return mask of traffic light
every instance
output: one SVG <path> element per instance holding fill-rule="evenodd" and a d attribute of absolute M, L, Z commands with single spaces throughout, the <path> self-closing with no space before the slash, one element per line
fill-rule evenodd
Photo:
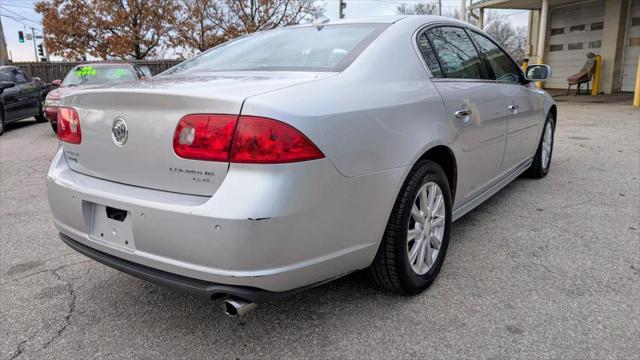
<path fill-rule="evenodd" d="M 37 47 L 38 51 L 38 55 L 42 57 L 44 57 L 44 51 L 42 43 L 40 45 L 39 43 Z"/>
<path fill-rule="evenodd" d="M 23 31 L 18 31 L 18 33 L 19 43 L 23 43 L 25 42 L 24 35 Z"/>
<path fill-rule="evenodd" d="M 339 19 L 345 18 L 344 17 L 344 11 L 347 7 L 347 3 L 343 0 L 340 0 L 339 3 Z"/>

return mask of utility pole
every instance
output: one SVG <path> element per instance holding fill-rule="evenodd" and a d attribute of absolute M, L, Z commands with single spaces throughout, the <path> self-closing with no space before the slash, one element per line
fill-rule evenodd
<path fill-rule="evenodd" d="M 1 17 L 0 18 L 0 66 L 4 65 L 8 63 L 8 56 L 5 38 L 4 35 L 4 31 L 3 29 Z"/>
<path fill-rule="evenodd" d="M 347 6 L 347 4 L 343 1 L 345 0 L 339 0 L 339 19 L 343 19 L 344 17 L 344 10 Z"/>
<path fill-rule="evenodd" d="M 460 9 L 459 18 L 461 21 L 465 21 L 466 5 L 466 0 L 461 0 L 460 5 Z"/>
<path fill-rule="evenodd" d="M 438 0 L 438 16 L 442 16 L 442 0 Z"/>
<path fill-rule="evenodd" d="M 35 61 L 38 62 L 39 62 L 37 49 L 36 46 L 35 29 L 32 27 L 31 26 L 32 38 L 34 51 Z"/>

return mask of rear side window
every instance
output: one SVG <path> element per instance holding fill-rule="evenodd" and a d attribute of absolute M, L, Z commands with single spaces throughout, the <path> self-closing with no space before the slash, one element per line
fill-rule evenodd
<path fill-rule="evenodd" d="M 0 81 L 2 81 L 13 82 L 13 78 L 11 73 L 11 69 L 9 68 L 2 68 L 4 69 L 0 69 Z"/>
<path fill-rule="evenodd" d="M 480 51 L 489 65 L 496 79 L 501 82 L 508 83 L 520 83 L 520 71 L 518 66 L 511 60 L 509 56 L 500 49 L 494 42 L 480 34 L 470 31 L 469 33 L 478 46 Z"/>
<path fill-rule="evenodd" d="M 175 74 L 193 72 L 234 71 L 340 71 L 344 69 L 389 25 L 385 24 L 351 24 L 349 25 L 338 25 L 295 27 L 279 29 L 255 33 L 223 44 L 174 67 L 164 74 Z"/>
<path fill-rule="evenodd" d="M 444 77 L 438 62 L 437 57 L 425 33 L 424 33 L 418 38 L 418 43 L 419 49 L 430 71 L 434 77 L 439 78 Z"/>
<path fill-rule="evenodd" d="M 454 27 L 439 27 L 426 31 L 427 35 L 437 55 L 444 74 L 446 78 L 469 79 L 486 79 L 487 77 L 479 55 L 469 37 L 463 29 Z"/>

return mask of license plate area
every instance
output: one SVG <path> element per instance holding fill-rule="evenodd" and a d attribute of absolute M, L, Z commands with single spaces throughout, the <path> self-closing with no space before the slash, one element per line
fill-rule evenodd
<path fill-rule="evenodd" d="M 135 245 L 133 237 L 133 229 L 130 211 L 127 210 L 95 203 L 88 203 L 87 206 L 90 210 L 91 214 L 91 232 L 90 237 L 95 241 L 100 242 L 104 242 L 131 250 L 135 250 Z"/>

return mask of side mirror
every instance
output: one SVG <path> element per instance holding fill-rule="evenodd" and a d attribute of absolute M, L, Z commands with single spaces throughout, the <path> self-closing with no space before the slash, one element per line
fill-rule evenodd
<path fill-rule="evenodd" d="M 551 69 L 548 65 L 540 64 L 535 64 L 533 65 L 528 65 L 525 71 L 525 79 L 532 81 L 545 81 L 551 78 L 552 73 Z"/>
<path fill-rule="evenodd" d="M 14 87 L 16 85 L 12 82 L 6 81 L 0 81 L 0 91 L 1 91 L 8 88 Z"/>
<path fill-rule="evenodd" d="M 60 86 L 62 81 L 59 79 L 55 79 L 57 80 L 54 80 L 50 83 L 54 86 Z"/>

